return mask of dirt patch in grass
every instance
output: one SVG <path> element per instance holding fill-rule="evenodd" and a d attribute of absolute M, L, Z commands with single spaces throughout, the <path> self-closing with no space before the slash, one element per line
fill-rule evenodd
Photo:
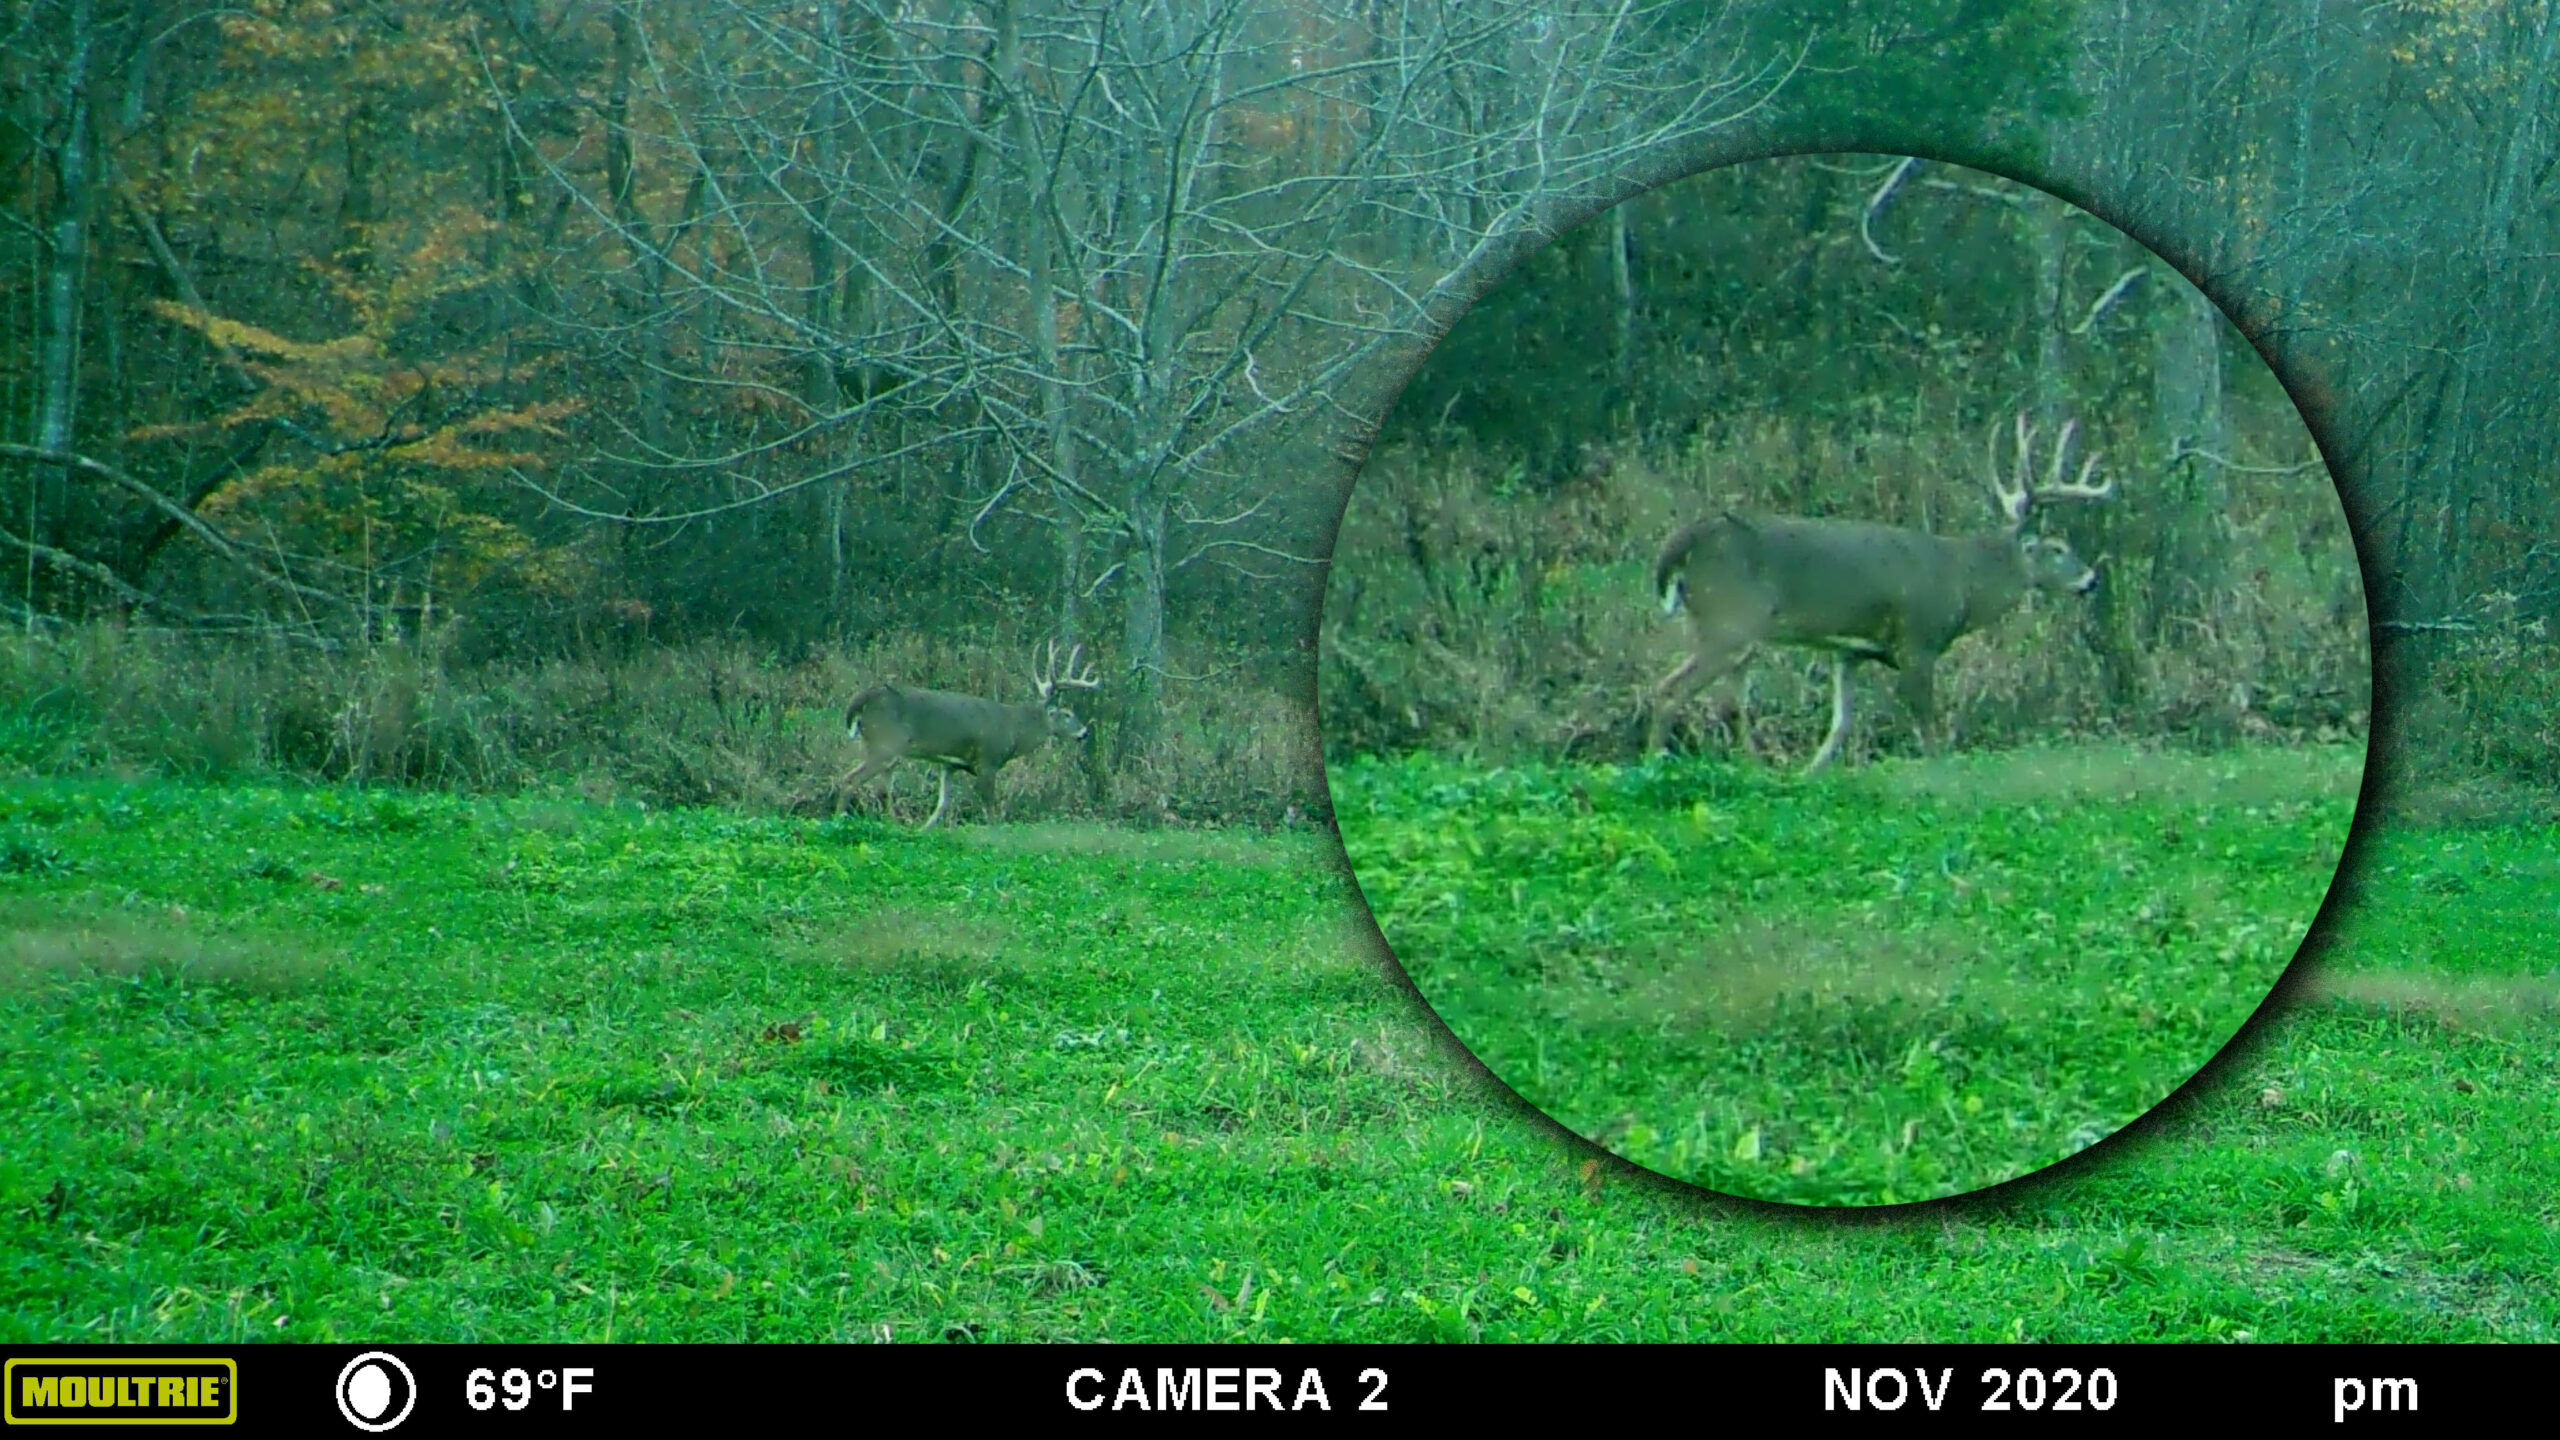
<path fill-rule="evenodd" d="M 2481 1029 L 2513 1028 L 2560 1016 L 2560 975 L 2513 977 L 2452 977 L 2420 971 L 2368 971 L 2312 975 L 2306 990 L 2310 997 L 2335 1003 L 2425 1014 L 2451 1025 Z"/>
<path fill-rule="evenodd" d="M 1010 971 L 1016 966 L 1009 952 L 1014 937 L 1011 927 L 999 921 L 893 907 L 866 915 L 816 943 L 819 952 L 850 968 L 879 972 L 895 971 L 932 975 Z"/>
<path fill-rule="evenodd" d="M 1452 1068 L 1432 1043 L 1434 1036 L 1413 1026 L 1380 1026 L 1372 1033 L 1353 1037 L 1348 1043 L 1349 1055 L 1357 1066 L 1403 1091 L 1421 1091 L 1434 1083 L 1450 1080 Z"/>
<path fill-rule="evenodd" d="M 2366 1253 L 2361 1262 L 2348 1263 L 2283 1246 L 2251 1247 L 2207 1266 L 2254 1292 L 2314 1290 L 2363 1293 L 2387 1309 L 2415 1315 L 2455 1313 L 2479 1321 L 2499 1338 L 2523 1342 L 2547 1342 L 2553 1333 L 2551 1317 L 2529 1280 L 2520 1285 L 2511 1277 L 2481 1276 L 2470 1265 L 2447 1265 L 2443 1257 L 2419 1253 Z"/>
<path fill-rule="evenodd" d="M 564 837 L 577 834 L 594 815 L 595 808 L 556 798 L 541 798 L 492 807 L 486 812 L 484 823 L 488 828 L 503 833 L 537 832 Z"/>
<path fill-rule="evenodd" d="M 1849 773 L 1849 781 L 1889 800 L 1919 797 L 1996 806 L 2049 802 L 2183 799 L 2242 805 L 2294 802 L 2315 797 L 2354 797 L 2361 783 L 2365 757 L 2361 746 L 2251 748 L 2207 755 L 2133 747 L 2078 746 L 1975 753 L 1886 763 Z"/>
<path fill-rule="evenodd" d="M 1961 987 L 1980 995 L 1985 981 L 1967 975 L 1967 963 L 1979 950 L 1979 938 L 1957 930 L 1889 933 L 1849 924 L 1829 926 L 1754 917 L 1653 959 L 1643 976 L 1615 994 L 1585 1002 L 1580 1020 L 1605 1024 L 1727 1029 L 1755 1024 L 1787 1000 L 1876 1004 L 1899 1000 L 1926 1009 Z"/>
<path fill-rule="evenodd" d="M 2382 795 L 2383 811 L 2395 822 L 2411 826 L 2471 829 L 2545 825 L 2560 821 L 2560 797 L 2529 785 L 2490 775 L 2446 783 L 2411 782 L 2390 786 Z"/>
<path fill-rule="evenodd" d="M 247 994 L 274 995 L 296 990 L 320 978 L 329 959 L 309 946 L 277 937 L 200 932 L 176 917 L 156 921 L 124 916 L 82 916 L 26 909 L 0 910 L 0 989 L 21 989 L 50 978 L 89 975 L 119 978 L 159 976 L 185 983 L 214 986 Z"/>
<path fill-rule="evenodd" d="M 1142 830 L 1081 821 L 1046 821 L 1024 824 L 962 826 L 950 832 L 954 839 L 973 848 L 997 852 L 1105 856 L 1145 862 L 1203 861 L 1239 865 L 1271 865 L 1297 859 L 1306 848 L 1285 838 L 1263 840 L 1238 836 L 1237 832 L 1171 828 Z"/>

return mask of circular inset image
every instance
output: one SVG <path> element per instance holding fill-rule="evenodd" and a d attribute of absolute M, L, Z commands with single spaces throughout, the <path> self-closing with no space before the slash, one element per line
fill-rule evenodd
<path fill-rule="evenodd" d="M 1953 1196 L 2040 1170 L 2116 1132 L 2197 1073 L 2265 1001 L 2325 899 L 2347 838 L 2366 761 L 2372 662 L 2362 579 L 2340 499 L 2304 422 L 2262 359 L 2203 295 L 2141 244 L 2066 202 L 2001 177 L 1908 158 L 1806 155 L 1724 168 L 1636 197 L 1531 256 L 1455 325 L 1402 392 L 1347 503 L 1323 617 L 1320 704 L 1337 826 L 1375 920 L 1426 1001 L 1495 1075 L 1566 1128 L 1645 1168 L 1727 1194 L 1790 1204 L 1863 1207 Z"/>

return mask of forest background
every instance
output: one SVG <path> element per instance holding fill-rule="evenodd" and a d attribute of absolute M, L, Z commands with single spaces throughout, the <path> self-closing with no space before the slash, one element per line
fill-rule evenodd
<path fill-rule="evenodd" d="M 1781 295 L 1794 265 L 1877 261 L 1876 167 L 1810 167 L 1746 205 L 1657 196 L 1585 225 L 1611 203 L 1714 163 L 1780 152 L 1911 153 L 2027 179 L 2125 228 L 2218 300 L 2304 408 L 2346 502 L 2386 689 L 2374 741 L 2398 793 L 2462 811 L 2538 811 L 2560 772 L 2547 430 L 2560 382 L 2537 358 L 2555 230 L 2555 14 L 2539 2 L 2292 3 L 2194 12 L 2055 0 L 1626 5 L 1278 3 L 820 5 L 19 0 L 0 20 L 0 758 L 34 767 L 254 772 L 817 810 L 837 804 L 842 699 L 879 676 L 1023 699 L 1030 647 L 1061 635 L 1104 661 L 1096 744 L 1015 784 L 1050 811 L 1263 822 L 1323 804 L 1311 705 L 1325 558 L 1370 429 L 1431 338 L 1526 256 L 1554 341 L 1510 348 L 1424 408 L 1488 482 L 1570 498 L 1607 433 L 1610 471 L 1704 495 L 1712 477 L 1747 475 L 1772 495 L 1869 447 L 1910 452 L 1924 427 L 1880 396 L 1880 373 L 1951 385 L 1962 360 L 1919 326 L 1899 353 L 1845 354 Z M 2231 364 L 2209 316 L 2128 296 L 2103 319 L 2152 392 L 2109 445 L 2148 476 L 2180 560 L 2166 627 L 2236 614 L 2252 573 L 2216 563 L 2230 535 L 2209 367 Z M 2089 668 L 2153 732 L 2195 738 L 2359 723 L 2333 679 L 2269 680 L 2292 706 Z M 2064 248 L 1967 302 L 2006 310 L 2022 336 L 2080 322 L 2115 271 Z M 1480 698 L 1416 651 L 1388 664 L 1403 692 L 1351 712 L 1363 743 L 1403 744 L 1399 714 L 1482 715 Z M 1797 355 L 1794 391 L 1718 407 L 1747 378 L 1733 336 Z M 1720 280 L 1678 270 L 1647 226 L 1704 229 L 1692 246 L 1762 260 Z M 1474 562 L 1483 595 L 1517 592 L 1525 552 Z M 2028 253 L 2040 221 L 1985 217 Z M 1595 721 L 1587 754 L 1627 743 Z"/>
<path fill-rule="evenodd" d="M 1725 680 L 1727 716 L 1654 688 L 1695 644 L 1688 625 L 1650 604 L 1661 540 L 1689 520 L 1721 511 L 1874 520 L 1946 536 L 1992 534 L 2004 523 L 1994 485 L 2097 479 L 2101 503 L 2057 499 L 2030 509 L 2030 532 L 2067 539 L 2103 576 L 2087 597 L 2033 596 L 1935 669 L 1937 710 L 1960 744 L 1997 747 L 2102 735 L 2218 752 L 2239 740 L 2363 744 L 2372 696 L 2368 609 L 2346 518 L 2315 444 L 2274 375 L 2205 295 L 2127 236 L 2054 197 L 1983 172 L 1903 157 L 1800 155 L 1743 163 L 1657 188 L 1587 223 L 1598 243 L 1541 249 L 1472 307 L 1413 374 L 1382 429 L 1336 538 L 1323 626 L 1320 716 L 1329 755 L 1463 749 L 1483 760 L 1624 758 L 1642 747 L 1651 710 L 1664 705 L 1674 745 L 1748 744 L 1760 754 L 1813 752 L 1831 721 L 1829 659 L 1775 646 Z M 1917 735 L 1880 665 L 1852 679 L 1850 751 L 1913 750 Z M 1635 354 L 1635 257 L 1641 255 L 1665 313 L 1716 317 L 1648 356 Z"/>

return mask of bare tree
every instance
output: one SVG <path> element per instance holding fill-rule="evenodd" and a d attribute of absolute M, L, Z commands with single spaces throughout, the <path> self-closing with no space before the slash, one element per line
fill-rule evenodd
<path fill-rule="evenodd" d="M 2174 14 L 2117 0 L 2086 15 L 2081 87 L 2096 103 L 2054 148 L 2055 173 L 2105 178 L 2106 210 L 2206 290 L 2280 367 L 2319 427 L 2353 521 L 2369 548 L 2384 633 L 2428 637 L 2459 632 L 2408 626 L 2474 606 L 2487 586 L 2531 579 L 2506 568 L 2528 554 L 2551 509 L 2535 420 L 2557 404 L 2550 367 L 2522 362 L 2549 283 L 2543 267 L 2518 262 L 2547 250 L 2560 127 L 2552 125 L 2550 76 L 2560 49 L 2560 8 L 2544 0 L 2496 6 L 2366 6 L 2319 0 Z M 2217 418 L 2185 401 L 2202 395 L 2209 326 L 2197 312 L 2160 330 L 2165 438 L 2180 457 L 2209 453 Z M 2223 483 L 2197 472 L 2197 489 Z"/>
<path fill-rule="evenodd" d="M 970 542 L 996 514 L 1025 516 L 1055 530 L 1060 629 L 1073 636 L 1086 598 L 1116 606 L 1123 750 L 1150 734 L 1170 664 L 1166 619 L 1171 582 L 1193 565 L 1233 565 L 1312 597 L 1311 519 L 1339 491 L 1281 463 L 1369 420 L 1389 356 L 1412 351 L 1525 247 L 1634 187 L 1695 163 L 1700 138 L 1752 111 L 1789 73 L 1785 57 L 1754 64 L 1691 8 L 1640 0 L 1554 4 L 1444 0 L 1389 8 L 1363 0 L 1102 3 L 1098 0 L 867 0 L 803 11 L 712 0 L 696 36 L 660 43 L 657 11 L 624 6 L 636 92 L 611 125 L 634 154 L 692 178 L 655 187 L 699 196 L 701 223 L 682 246 L 591 185 L 553 146 L 552 171 L 599 233 L 670 271 L 664 304 L 698 306 L 709 337 L 693 358 L 650 355 L 649 373 L 770 397 L 760 418 L 673 452 L 642 442 L 552 497 L 596 515 L 673 525 L 938 455 L 938 482 L 970 505 Z M 593 490 L 632 465 L 745 485 L 740 494 L 636 505 L 630 489 Z M 759 370 L 814 366 L 890 377 L 843 393 L 759 382 Z M 884 410 L 924 421 L 925 439 L 860 448 L 861 424 Z M 813 304 L 815 287 L 860 285 L 861 308 Z"/>

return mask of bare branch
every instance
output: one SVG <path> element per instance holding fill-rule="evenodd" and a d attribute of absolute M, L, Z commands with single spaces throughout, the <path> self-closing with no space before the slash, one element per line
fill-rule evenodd
<path fill-rule="evenodd" d="M 1897 164 L 1881 185 L 1872 193 L 1862 210 L 1859 221 L 1859 236 L 1870 254 L 1880 262 L 1889 265 L 1898 265 L 1900 260 L 1882 249 L 1872 236 L 1871 225 L 1904 181 L 1920 163 L 1917 157 L 1905 157 Z"/>
<path fill-rule="evenodd" d="M 2143 267 L 2137 266 L 2126 270 L 2093 302 L 2080 322 L 2065 329 L 2064 333 L 2074 336 L 2083 335 L 2138 282 L 2149 272 Z"/>
<path fill-rule="evenodd" d="M 1321 566 L 1327 563 L 1323 557 L 1300 556 L 1266 545 L 1250 541 L 1226 539 L 1208 542 L 1196 548 L 1190 553 L 1167 567 L 1169 571 L 1177 571 L 1214 551 L 1224 549 L 1240 549 L 1304 566 Z"/>
<path fill-rule="evenodd" d="M 2190 444 L 2183 436 L 2173 442 L 2168 462 L 2172 464 L 2189 457 L 2201 459 L 2234 473 L 2276 475 L 2293 475 L 2323 468 L 2327 462 L 2318 456 L 2289 465 L 2263 466 L 2244 464 Z"/>
<path fill-rule="evenodd" d="M 250 558 L 219 531 L 151 485 L 111 465 L 82 454 L 0 442 L 0 457 L 65 467 L 106 480 L 141 499 L 205 542 L 215 553 L 266 584 L 304 597 L 343 605 L 345 598 L 304 586 L 282 570 L 272 571 Z"/>

